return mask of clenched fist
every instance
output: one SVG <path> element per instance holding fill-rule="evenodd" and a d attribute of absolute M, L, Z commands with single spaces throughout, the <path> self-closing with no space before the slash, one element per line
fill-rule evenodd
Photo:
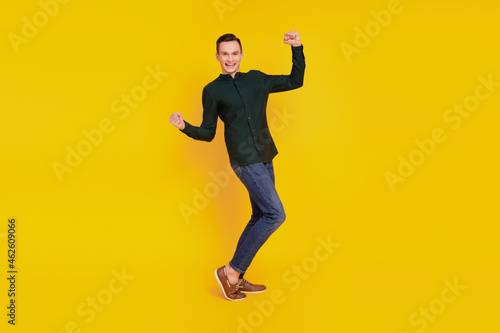
<path fill-rule="evenodd" d="M 182 130 L 185 128 L 185 123 L 180 112 L 175 113 L 175 111 L 170 117 L 169 119 L 172 124 L 179 129 Z"/>
<path fill-rule="evenodd" d="M 296 46 L 300 46 L 301 44 L 299 33 L 296 31 L 291 31 L 284 34 L 284 43 L 289 45 Z"/>

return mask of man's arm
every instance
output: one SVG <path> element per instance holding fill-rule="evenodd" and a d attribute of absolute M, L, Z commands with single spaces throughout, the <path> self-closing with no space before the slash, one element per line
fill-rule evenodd
<path fill-rule="evenodd" d="M 303 52 L 303 47 L 298 32 L 294 31 L 292 31 L 285 33 L 284 42 L 286 44 L 291 45 L 292 53 L 292 58 L 293 66 L 290 75 L 264 75 L 262 81 L 264 88 L 271 93 L 295 89 L 301 87 L 303 84 L 305 69 L 305 58 Z"/>
<path fill-rule="evenodd" d="M 191 125 L 186 121 L 184 121 L 180 112 L 174 113 L 170 116 L 170 122 L 184 133 L 189 136 L 197 140 L 207 141 L 210 142 L 215 137 L 218 116 L 216 102 L 206 88 L 204 88 L 202 96 L 203 114 L 203 121 L 199 127 Z"/>

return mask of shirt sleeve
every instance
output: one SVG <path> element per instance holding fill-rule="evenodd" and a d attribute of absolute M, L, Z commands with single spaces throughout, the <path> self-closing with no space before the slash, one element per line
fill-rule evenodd
<path fill-rule="evenodd" d="M 197 140 L 206 141 L 211 142 L 215 136 L 218 116 L 217 109 L 217 104 L 216 102 L 206 87 L 204 87 L 202 95 L 203 115 L 203 119 L 201 124 L 199 127 L 191 125 L 191 124 L 185 121 L 185 128 L 181 131 L 190 137 Z"/>
<path fill-rule="evenodd" d="M 293 61 L 292 69 L 290 75 L 268 75 L 263 73 L 262 79 L 261 81 L 265 89 L 270 93 L 292 90 L 301 87 L 303 84 L 305 69 L 305 58 L 303 52 L 303 45 L 298 46 L 291 46 L 292 52 L 292 63 Z"/>

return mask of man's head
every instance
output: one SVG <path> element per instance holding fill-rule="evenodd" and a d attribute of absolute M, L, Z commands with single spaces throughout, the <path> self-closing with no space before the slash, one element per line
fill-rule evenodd
<path fill-rule="evenodd" d="M 216 59 L 220 62 L 223 75 L 224 74 L 230 74 L 234 77 L 235 73 L 239 72 L 240 62 L 243 57 L 242 48 L 240 40 L 233 34 L 225 34 L 218 38 L 216 46 L 217 48 Z"/>

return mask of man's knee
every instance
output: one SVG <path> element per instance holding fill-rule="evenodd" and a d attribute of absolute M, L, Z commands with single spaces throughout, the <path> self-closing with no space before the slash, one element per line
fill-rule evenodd
<path fill-rule="evenodd" d="M 280 210 L 275 213 L 273 217 L 273 222 L 280 225 L 284 222 L 286 218 L 286 214 L 285 214 L 284 210 Z"/>
<path fill-rule="evenodd" d="M 284 211 L 282 211 L 281 216 L 281 223 L 283 223 L 286 219 L 286 215 Z"/>

